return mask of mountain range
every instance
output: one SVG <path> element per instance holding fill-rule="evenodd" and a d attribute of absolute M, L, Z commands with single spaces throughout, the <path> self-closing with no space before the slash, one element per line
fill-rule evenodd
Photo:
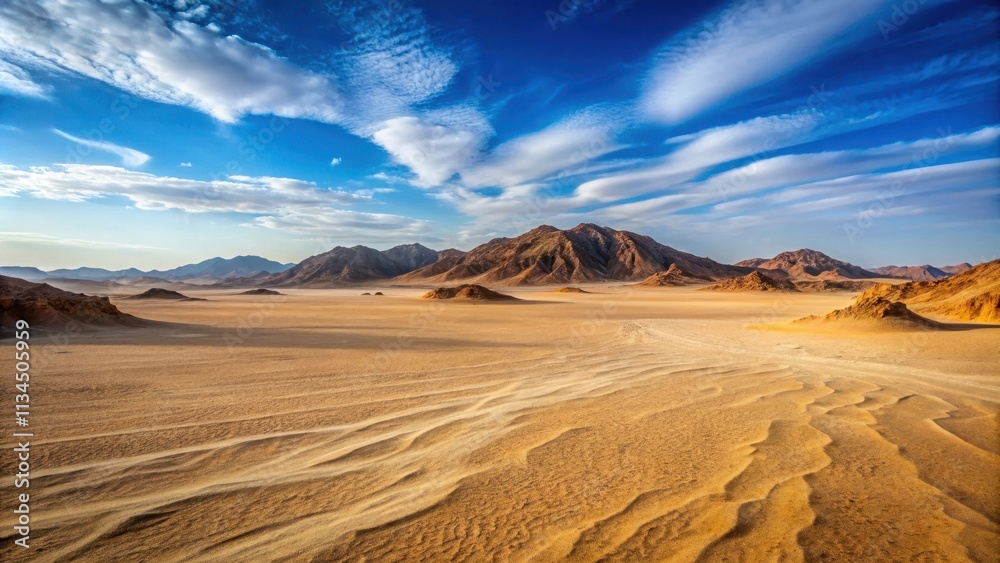
<path fill-rule="evenodd" d="M 118 270 L 84 267 L 72 269 L 60 269 L 45 271 L 30 267 L 6 266 L 0 268 L 0 275 L 4 275 L 34 281 L 46 279 L 68 279 L 94 281 L 106 281 L 119 279 L 152 278 L 161 280 L 184 281 L 203 279 L 216 280 L 237 277 L 246 277 L 263 272 L 271 274 L 283 271 L 293 266 L 293 264 L 283 264 L 257 256 L 247 255 L 226 259 L 218 257 L 164 271 L 156 270 L 145 271 L 134 268 Z"/>
<path fill-rule="evenodd" d="M 307 259 L 285 272 L 253 280 L 259 286 L 301 286 L 324 287 L 381 280 L 407 284 L 435 284 L 455 282 L 501 286 L 534 285 L 641 280 L 675 265 L 692 276 L 709 280 L 746 274 L 752 270 L 727 265 L 679 251 L 661 244 L 649 237 L 590 224 L 582 224 L 564 231 L 545 224 L 515 238 L 496 238 L 467 252 L 450 249 L 438 252 L 419 245 L 407 245 L 381 251 L 362 246 L 334 248 L 330 251 Z"/>
<path fill-rule="evenodd" d="M 641 234 L 585 223 L 565 231 L 545 224 L 514 238 L 496 238 L 467 252 L 454 249 L 437 251 L 418 244 L 401 245 L 382 251 L 364 246 L 337 247 L 294 264 L 283 264 L 256 256 L 238 256 L 230 259 L 216 258 L 163 271 L 130 269 L 115 271 L 98 268 L 59 269 L 47 272 L 31 267 L 0 267 L 0 274 L 33 281 L 46 280 L 122 281 L 131 284 L 141 279 L 147 285 L 165 281 L 248 287 L 328 287 L 375 282 L 426 285 L 458 282 L 499 286 L 546 285 L 616 281 L 641 281 L 646 285 L 681 285 L 703 283 L 744 276 L 756 271 L 775 279 L 807 283 L 841 284 L 859 280 L 893 277 L 929 281 L 971 269 L 969 264 L 936 268 L 932 266 L 901 267 L 893 266 L 868 270 L 810 249 L 783 252 L 772 258 L 755 258 L 728 265 L 671 248 Z"/>
<path fill-rule="evenodd" d="M 612 281 L 639 281 L 675 265 L 692 276 L 711 278 L 730 277 L 745 274 L 752 270 L 723 264 L 665 246 L 644 235 L 583 223 L 571 229 L 561 230 L 551 226 L 543 225 L 515 238 L 496 238 L 460 256 L 447 257 L 447 264 L 434 264 L 402 276 L 397 281 L 431 283 L 458 281 L 502 286 L 539 285 Z"/>

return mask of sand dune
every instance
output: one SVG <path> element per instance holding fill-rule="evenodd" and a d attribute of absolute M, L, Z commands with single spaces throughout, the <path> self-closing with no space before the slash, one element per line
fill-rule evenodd
<path fill-rule="evenodd" d="M 40 491 L 33 509 L 33 561 L 662 561 L 993 561 L 1000 557 L 1000 445 L 996 442 L 1000 396 L 995 330 L 826 334 L 753 330 L 748 325 L 786 321 L 851 305 L 851 296 L 812 293 L 722 294 L 686 288 L 603 287 L 600 295 L 555 294 L 542 290 L 511 290 L 512 295 L 549 303 L 531 307 L 451 307 L 421 298 L 418 289 L 395 289 L 391 300 L 362 299 L 355 290 L 288 290 L 281 302 L 203 290 L 204 302 L 120 301 L 125 312 L 189 327 L 82 336 L 36 372 L 46 383 L 37 393 L 32 485 Z M 10 541 L 10 517 L 3 515 L 0 559 L 26 561 Z M 254 313 L 262 320 L 239 333 Z M 236 345 L 223 337 L 242 334 Z"/>

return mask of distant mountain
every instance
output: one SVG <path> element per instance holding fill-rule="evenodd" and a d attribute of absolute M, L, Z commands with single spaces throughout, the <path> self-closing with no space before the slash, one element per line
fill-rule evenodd
<path fill-rule="evenodd" d="M 801 249 L 796 251 L 783 252 L 770 259 L 756 258 L 738 262 L 735 266 L 756 268 L 764 270 L 774 270 L 783 272 L 793 279 L 827 279 L 831 280 L 848 279 L 863 279 L 880 277 L 879 274 L 839 260 L 834 259 L 821 252 L 809 249 Z"/>
<path fill-rule="evenodd" d="M 458 281 L 470 283 L 508 286 L 561 284 L 609 281 L 639 281 L 675 265 L 691 276 L 715 279 L 749 274 L 750 269 L 725 265 L 667 247 L 646 236 L 585 223 L 566 231 L 544 225 L 517 237 L 494 239 L 462 255 L 452 253 L 441 257 L 438 262 L 400 277 L 395 280 L 416 283 L 436 283 Z"/>
<path fill-rule="evenodd" d="M 921 281 L 930 281 L 951 275 L 951 274 L 942 270 L 929 265 L 917 266 L 897 266 L 892 265 L 884 267 L 875 268 L 870 271 L 886 276 Z"/>
<path fill-rule="evenodd" d="M 85 267 L 70 269 L 59 269 L 45 272 L 36 268 L 10 267 L 0 267 L 0 274 L 34 280 L 39 280 L 47 278 L 98 281 L 145 278 L 152 278 L 175 281 L 201 278 L 205 281 L 215 281 L 228 278 L 247 277 L 263 272 L 270 274 L 281 272 L 293 266 L 293 264 L 283 264 L 257 256 L 249 255 L 225 259 L 218 257 L 164 271 L 157 270 L 145 271 L 134 268 L 119 270 Z"/>
<path fill-rule="evenodd" d="M 134 268 L 113 271 L 101 268 L 96 268 L 82 267 L 74 269 L 59 269 L 48 272 L 46 277 L 53 278 L 62 278 L 82 280 L 100 281 L 109 280 L 125 277 L 137 277 L 145 275 L 145 272 Z"/>
<path fill-rule="evenodd" d="M 961 263 L 961 264 L 950 266 L 944 266 L 939 268 L 940 270 L 950 274 L 957 274 L 962 273 L 968 270 L 973 268 L 973 265 L 966 263 Z"/>
<path fill-rule="evenodd" d="M 349 248 L 339 246 L 325 253 L 310 257 L 285 271 L 268 277 L 257 277 L 254 281 L 255 285 L 283 287 L 304 285 L 317 287 L 359 283 L 389 279 L 422 267 L 427 266 L 438 260 L 439 253 L 418 244 L 398 246 L 385 251 L 381 251 L 360 245 Z"/>
<path fill-rule="evenodd" d="M 37 268 L 31 267 L 7 266 L 2 266 L 0 269 L 0 275 L 27 280 L 37 281 L 49 277 L 48 273 Z"/>
<path fill-rule="evenodd" d="M 260 272 L 275 273 L 283 272 L 293 266 L 292 264 L 283 264 L 254 255 L 244 255 L 228 259 L 216 257 L 195 264 L 191 264 L 164 271 L 155 270 L 146 272 L 147 276 L 156 277 L 171 280 L 181 280 L 199 277 L 221 279 L 250 276 Z"/>

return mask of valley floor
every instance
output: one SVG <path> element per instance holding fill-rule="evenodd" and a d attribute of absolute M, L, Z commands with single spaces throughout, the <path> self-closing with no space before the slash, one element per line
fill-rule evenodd
<path fill-rule="evenodd" d="M 32 335 L 41 348 L 32 377 L 32 550 L 14 547 L 9 509 L 2 516 L 0 559 L 7 561 L 658 561 L 998 561 L 1000 552 L 1000 327 L 936 332 L 861 333 L 808 331 L 783 322 L 849 305 L 847 294 L 720 294 L 687 288 L 593 287 L 590 294 L 558 294 L 539 289 L 505 291 L 523 300 L 512 304 L 420 301 L 421 289 L 389 287 L 352 290 L 283 290 L 288 296 L 235 296 L 235 290 L 192 292 L 204 302 L 116 301 L 123 312 L 170 323 L 141 330 L 74 335 L 63 345 Z M 14 474 L 12 455 L 3 455 L 0 472 Z M 5 477 L 4 499 L 15 492 Z M 379 289 L 385 296 L 359 296 Z"/>

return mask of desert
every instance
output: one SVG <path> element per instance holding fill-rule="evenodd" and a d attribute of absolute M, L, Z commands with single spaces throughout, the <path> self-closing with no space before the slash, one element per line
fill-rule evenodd
<path fill-rule="evenodd" d="M 0 563 L 1000 563 L 1000 9 L 992 0 L 502 0 L 0 0 Z"/>
<path fill-rule="evenodd" d="M 812 328 L 794 320 L 851 306 L 859 292 L 700 291 L 703 287 L 596 283 L 579 285 L 585 292 L 553 292 L 550 287 L 502 287 L 519 306 L 501 300 L 421 299 L 427 289 L 386 283 L 382 301 L 359 296 L 354 289 L 282 289 L 283 295 L 238 295 L 228 288 L 187 291 L 195 301 L 113 299 L 123 313 L 159 322 L 144 328 L 122 327 L 80 333 L 45 356 L 33 417 L 46 433 L 34 439 L 36 561 L 198 561 L 249 560 L 326 561 L 567 560 L 571 561 L 902 560 L 990 561 L 997 558 L 1000 511 L 998 326 L 982 323 L 955 330 Z M 23 560 L 20 552 L 4 541 L 3 559 Z"/>

